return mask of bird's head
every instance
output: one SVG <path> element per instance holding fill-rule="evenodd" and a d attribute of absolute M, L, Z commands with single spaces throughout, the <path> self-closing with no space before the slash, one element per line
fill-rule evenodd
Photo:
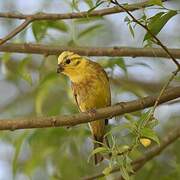
<path fill-rule="evenodd" d="M 60 54 L 58 58 L 58 62 L 57 73 L 62 73 L 68 76 L 73 82 L 77 82 L 81 79 L 86 66 L 87 60 L 79 55 L 69 51 L 64 51 L 64 52 Z"/>

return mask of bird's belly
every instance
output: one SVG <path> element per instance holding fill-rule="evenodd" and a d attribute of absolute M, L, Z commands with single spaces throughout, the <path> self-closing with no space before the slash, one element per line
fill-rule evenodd
<path fill-rule="evenodd" d="M 108 105 L 108 96 L 106 92 L 105 93 L 106 89 L 102 88 L 103 87 L 100 88 L 92 86 L 93 87 L 89 87 L 89 89 L 81 89 L 81 93 L 79 94 L 77 98 L 78 98 L 79 106 L 82 112 L 93 109 L 104 107 Z"/>

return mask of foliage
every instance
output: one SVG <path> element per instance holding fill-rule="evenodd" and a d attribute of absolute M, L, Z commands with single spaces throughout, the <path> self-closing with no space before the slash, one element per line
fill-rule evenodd
<path fill-rule="evenodd" d="M 11 160 L 0 155 L 0 161 L 4 159 L 9 163 L 12 168 L 12 178 L 17 180 L 20 175 L 26 176 L 30 179 L 66 179 L 75 179 L 100 172 L 113 179 L 116 175 L 109 176 L 114 167 L 118 167 L 124 179 L 131 179 L 130 175 L 133 171 L 131 162 L 137 157 L 144 154 L 147 148 L 142 145 L 141 139 L 148 139 L 152 141 L 151 146 L 155 144 L 161 144 L 161 138 L 165 136 L 169 126 L 177 126 L 178 113 L 173 115 L 171 108 L 177 104 L 164 106 L 171 113 L 163 112 L 162 118 L 160 111 L 148 120 L 149 118 L 150 109 L 123 115 L 122 117 L 116 117 L 110 121 L 109 130 L 106 135 L 110 142 L 110 148 L 104 143 L 102 147 L 92 150 L 89 128 L 85 125 L 80 125 L 75 127 L 63 128 L 53 128 L 24 130 L 12 132 L 1 132 L 0 137 L 2 142 L 5 142 L 12 147 Z M 5 118 L 16 117 L 50 116 L 64 114 L 72 114 L 78 111 L 76 107 L 73 99 L 69 82 L 65 76 L 56 74 L 57 58 L 56 56 L 23 55 L 10 53 L 4 53 L 0 55 L 0 75 L 1 81 L 6 85 L 5 91 L 1 90 L 2 85 L 0 83 L 0 115 L 1 119 Z M 44 43 L 50 46 L 56 44 L 72 46 L 111 46 L 115 44 L 122 45 L 125 41 L 130 47 L 133 43 L 138 46 L 145 42 L 147 46 L 155 46 L 153 37 L 147 32 L 140 32 L 135 22 L 128 16 L 115 16 L 110 17 L 89 17 L 78 19 L 54 21 L 48 20 L 34 21 L 29 29 L 22 34 L 18 35 L 14 41 L 21 41 L 26 42 L 26 40 L 36 43 Z M 112 101 L 114 103 L 126 100 L 132 100 L 150 94 L 158 94 L 161 85 L 166 80 L 167 72 L 172 70 L 167 61 L 156 60 L 148 61 L 145 59 L 114 57 L 99 57 L 101 58 L 89 57 L 99 62 L 107 71 L 111 81 Z M 178 141 L 167 151 L 160 158 L 149 162 L 133 179 L 155 179 L 158 173 L 162 175 L 159 179 L 180 179 L 180 154 L 178 150 L 180 146 Z M 161 0 L 150 0 L 149 4 L 157 5 L 150 8 L 145 8 L 143 12 L 139 15 L 139 21 L 146 25 L 153 34 L 159 36 L 166 36 L 167 27 L 171 29 L 178 27 L 177 21 L 173 28 L 170 22 L 179 15 L 179 11 L 164 7 Z M 82 0 L 64 1 L 67 12 L 80 12 L 85 9 L 90 13 L 99 8 L 106 8 L 111 5 L 109 1 Z M 91 157 L 96 153 L 101 153 L 108 158 L 107 162 L 102 162 L 99 167 L 94 167 Z M 179 46 L 179 34 L 173 31 L 168 34 L 167 43 Z M 38 2 L 42 9 L 51 7 L 44 3 Z M 13 2 L 14 9 L 8 9 L 12 11 L 18 10 L 18 6 Z M 12 22 L 4 26 L 8 32 Z M 7 7 L 9 2 L 4 1 L 2 4 Z M 174 83 L 178 84 L 180 79 L 178 76 Z M 58 12 L 64 8 L 57 6 Z M 2 151 L 6 151 L 7 145 L 4 146 Z M 39 12 L 39 8 L 32 11 Z M 120 84 L 114 82 L 118 82 L 112 80 L 119 80 Z M 129 32 L 133 36 L 129 38 Z M 49 4 L 54 6 L 53 1 Z M 153 13 L 148 13 L 153 9 Z M 124 17 L 124 22 L 120 21 Z"/>

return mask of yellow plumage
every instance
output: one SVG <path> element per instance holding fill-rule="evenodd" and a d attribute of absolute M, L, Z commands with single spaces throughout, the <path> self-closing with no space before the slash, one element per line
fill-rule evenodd
<path fill-rule="evenodd" d="M 108 106 L 111 104 L 111 96 L 108 77 L 107 77 L 106 73 L 101 66 L 97 63 L 89 60 L 78 55 L 73 53 L 74 52 L 65 51 L 59 56 L 58 61 L 58 67 L 57 71 L 62 73 L 66 75 L 70 78 L 72 84 L 72 88 L 75 99 L 80 111 L 84 112 Z M 107 121 L 108 120 L 101 120 L 99 121 L 94 121 L 90 123 L 89 122 L 90 127 L 94 140 L 98 141 L 102 143 L 104 139 L 105 129 L 105 125 Z M 95 163 L 97 163 L 102 160 L 101 156 L 97 154 L 95 157 Z M 96 143 L 94 143 L 94 147 L 96 148 L 102 145 Z"/>

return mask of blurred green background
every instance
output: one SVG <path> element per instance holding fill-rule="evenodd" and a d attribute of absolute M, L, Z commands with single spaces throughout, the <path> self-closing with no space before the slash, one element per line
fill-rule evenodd
<path fill-rule="evenodd" d="M 108 162 L 94 168 L 92 161 L 88 162 L 87 160 L 92 150 L 92 145 L 90 132 L 87 125 L 80 125 L 70 128 L 51 128 L 10 131 L 0 131 L 0 180 L 21 180 L 78 179 L 81 177 L 102 171 Z M 24 117 L 49 116 L 67 114 L 72 114 L 78 111 L 71 93 L 70 82 L 65 76 L 56 74 L 57 60 L 57 56 L 47 56 L 31 54 L 4 53 L 0 52 L 0 119 Z M 121 13 L 103 17 L 80 19 L 75 19 L 60 21 L 37 21 L 28 26 L 25 30 L 10 41 L 16 43 L 40 43 L 48 45 L 59 45 L 75 47 L 78 46 L 101 46 L 105 47 L 114 46 L 120 46 L 143 47 L 143 42 L 144 30 L 137 26 L 134 30 L 135 37 L 132 37 L 128 27 L 124 21 L 127 13 Z M 173 70 L 175 70 L 175 65 L 168 59 L 159 58 L 101 57 L 89 57 L 100 63 L 105 69 L 111 81 L 112 100 L 113 104 L 117 102 L 137 99 L 148 95 L 157 94 Z M 33 0 L 28 1 L 18 0 L 14 1 L 10 0 L 0 1 L 0 12 L 18 12 L 28 14 L 40 12 L 59 13 L 75 12 L 88 10 L 94 6 L 96 2 L 92 0 L 81 0 L 77 1 L 63 0 L 41 0 L 37 1 Z M 154 160 L 148 163 L 137 175 L 134 179 L 145 179 L 152 180 L 157 178 L 165 180 L 172 179 L 180 179 L 180 142 L 176 142 L 164 152 Z M 165 136 L 169 129 L 179 125 L 178 121 L 180 116 L 180 102 L 177 100 L 159 106 L 155 112 L 155 116 L 159 121 L 156 131 L 160 138 Z M 176 15 L 167 23 L 158 36 L 168 47 L 175 48 L 180 47 L 180 16 Z M 2 38 L 16 26 L 20 23 L 20 21 L 0 18 L 0 37 Z M 113 131 L 119 145 L 126 145 L 129 141 L 130 135 L 120 131 Z M 149 17 L 162 10 L 151 8 L 147 8 L 133 12 L 136 17 L 141 18 L 144 13 Z M 111 128 L 120 126 L 125 118 L 122 116 L 111 119 L 110 123 Z M 180 1 L 171 0 L 164 5 L 170 9 L 180 9 Z M 144 153 L 145 148 L 141 147 L 133 154 L 133 158 Z M 169 85 L 172 87 L 178 85 L 180 81 L 180 77 L 178 77 Z M 141 1 L 121 1 L 121 3 L 133 3 Z M 136 117 L 140 117 L 141 112 L 131 114 Z M 108 177 L 108 179 L 115 179 L 116 174 Z M 107 4 L 102 4 L 99 8 L 106 7 Z"/>

